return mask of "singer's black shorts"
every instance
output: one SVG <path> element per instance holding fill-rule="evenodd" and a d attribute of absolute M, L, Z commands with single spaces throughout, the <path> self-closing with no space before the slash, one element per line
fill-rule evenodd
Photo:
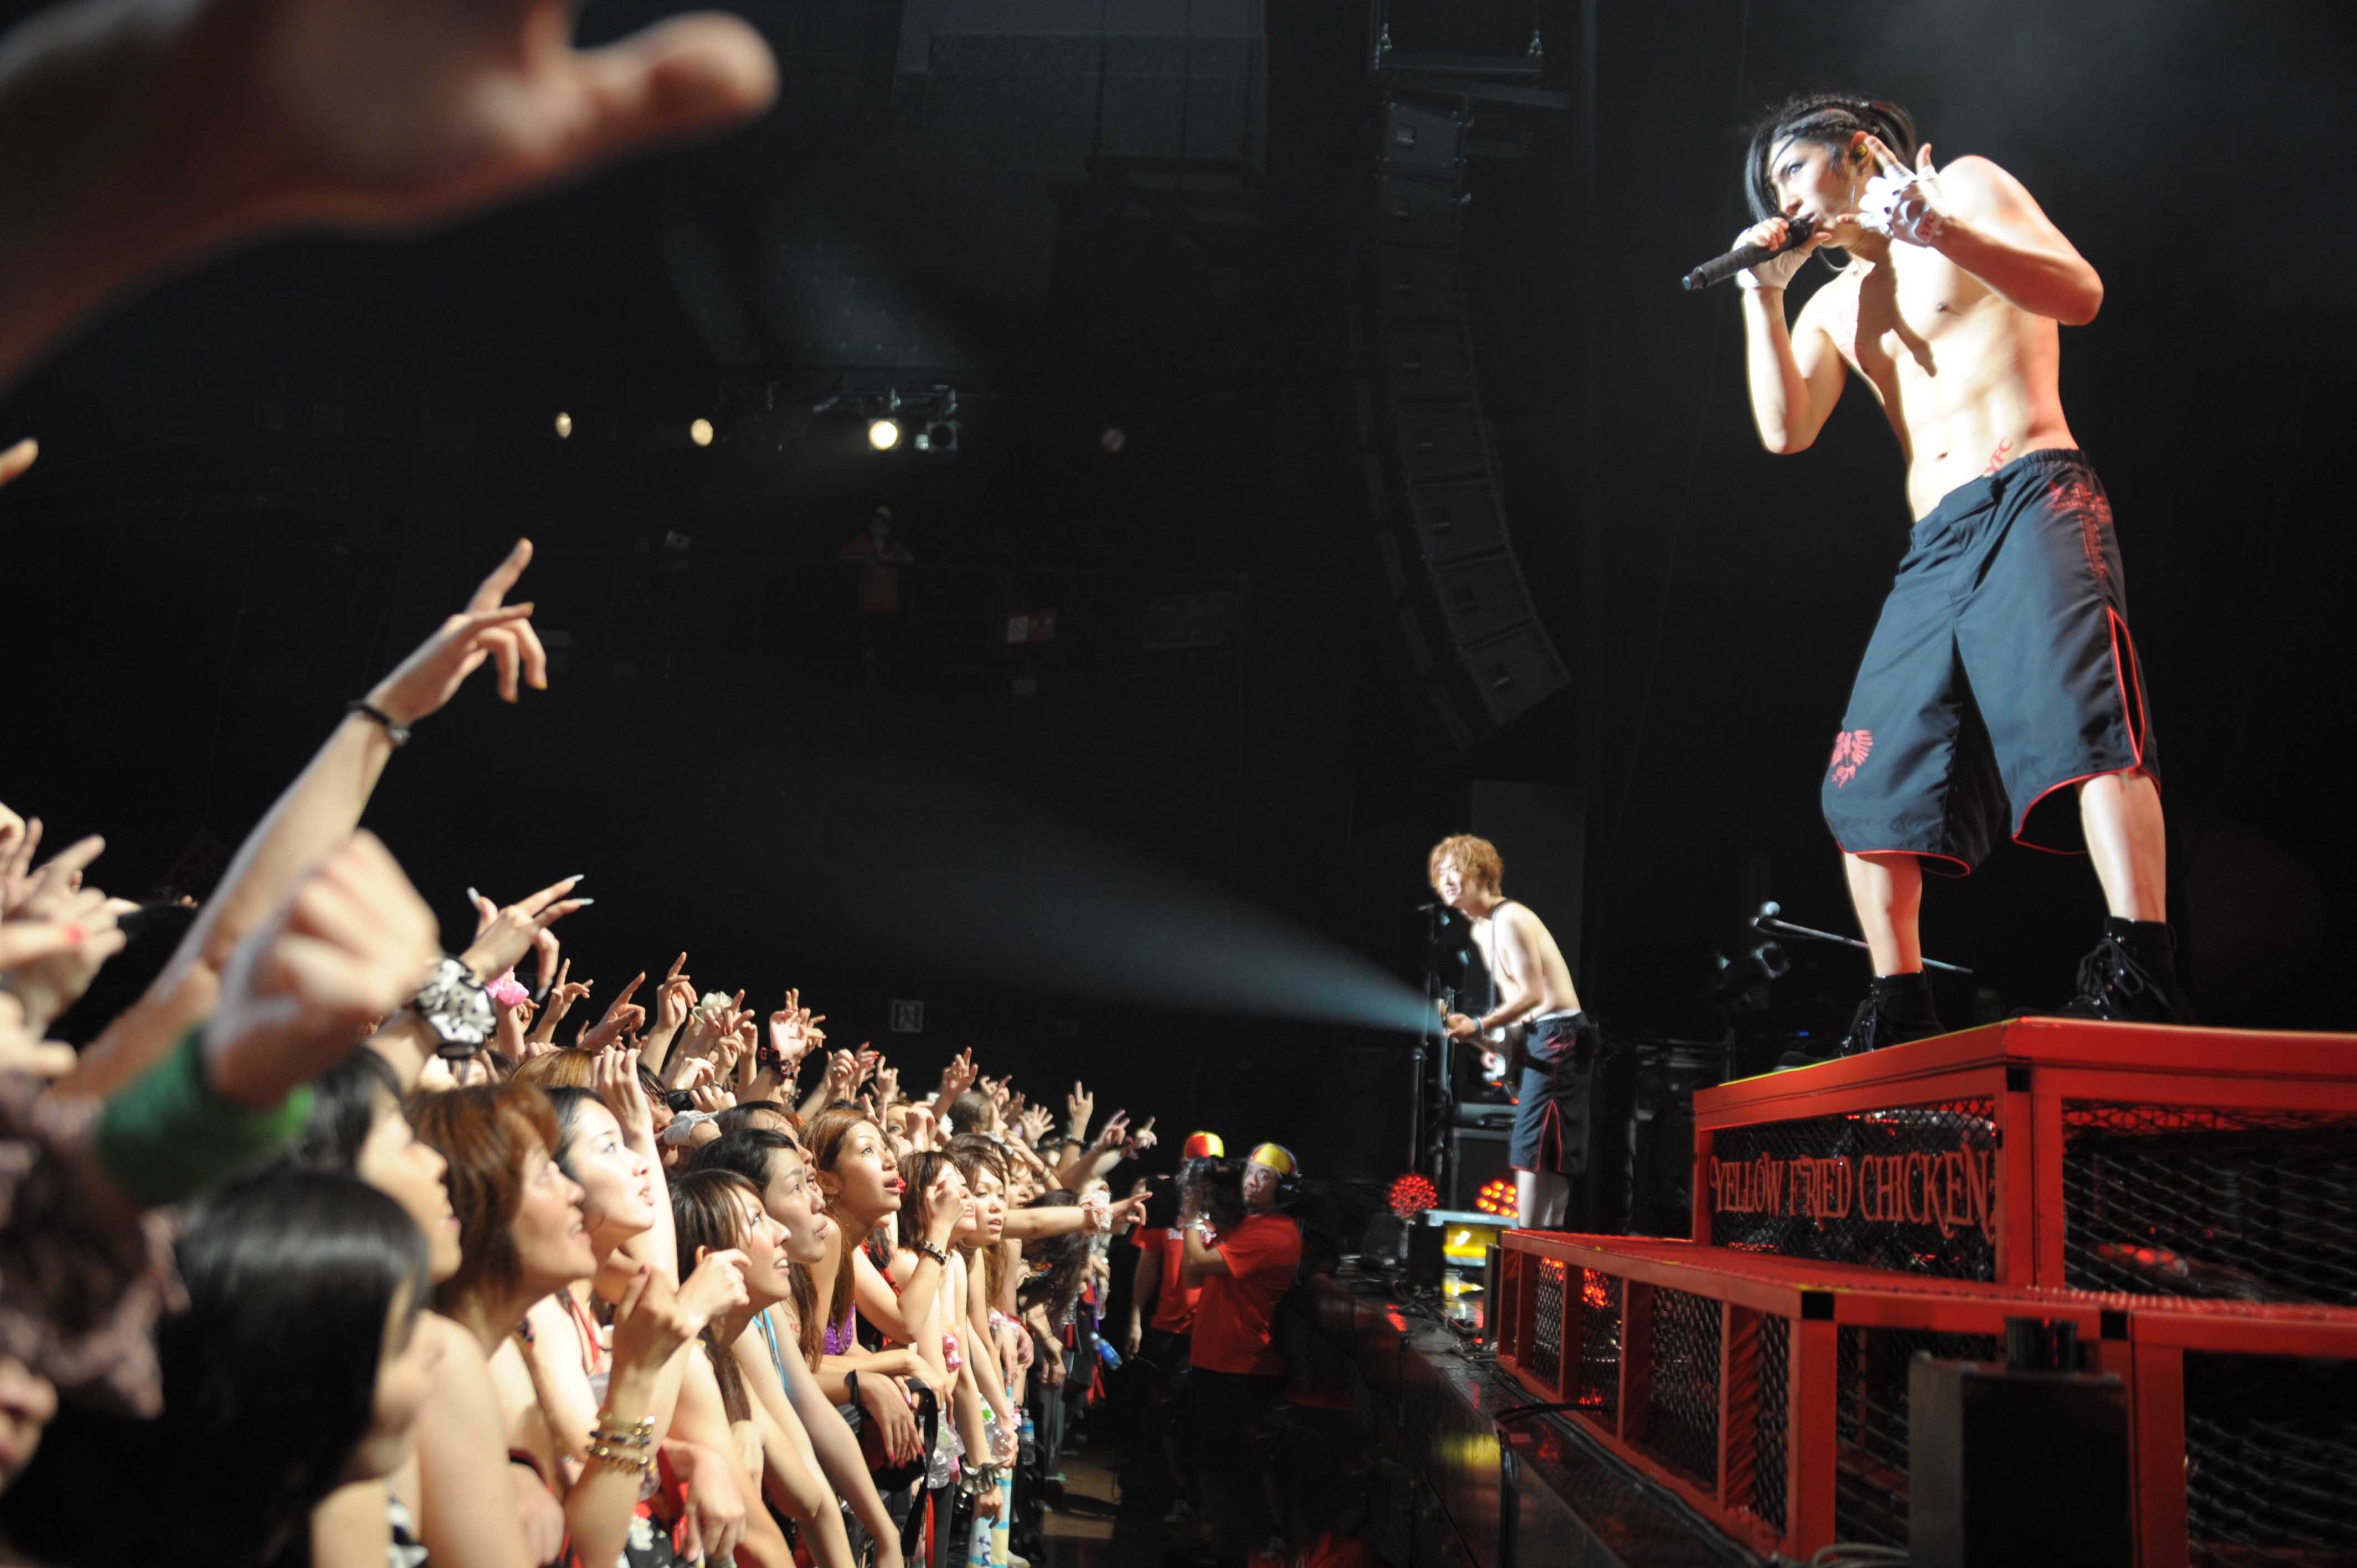
<path fill-rule="evenodd" d="M 1509 1144 L 1509 1165 L 1515 1170 L 1577 1176 L 1586 1170 L 1590 1110 L 1599 1039 L 1594 1020 L 1581 1011 L 1541 1020 L 1531 1026 L 1517 1086 L 1516 1109 Z"/>
<path fill-rule="evenodd" d="M 2095 472 L 2075 449 L 2034 450 L 1992 474 L 1951 490 L 1916 527 L 1862 660 L 1821 790 L 1824 819 L 1844 851 L 1916 853 L 1931 870 L 1963 875 L 2005 834 L 2034 848 L 2071 854 L 2082 850 L 2073 795 L 2057 791 L 2093 776 L 2137 768 L 2157 774 L 2155 739 L 2126 614 L 2124 574 L 2109 505 Z"/>

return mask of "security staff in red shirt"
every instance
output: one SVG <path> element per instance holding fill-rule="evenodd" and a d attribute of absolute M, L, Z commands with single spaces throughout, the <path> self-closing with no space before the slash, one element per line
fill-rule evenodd
<path fill-rule="evenodd" d="M 1176 1419 L 1190 1367 L 1190 1338 L 1201 1287 L 1181 1284 L 1185 1234 L 1200 1216 L 1200 1183 L 1189 1179 L 1209 1161 L 1224 1155 L 1223 1141 L 1215 1133 L 1199 1131 L 1186 1140 L 1175 1223 L 1140 1225 L 1134 1236 L 1138 1254 L 1134 1271 L 1125 1353 L 1146 1370 L 1153 1427 L 1162 1444 L 1178 1498 L 1163 1523 L 1177 1528 L 1193 1523 L 1197 1511 Z"/>

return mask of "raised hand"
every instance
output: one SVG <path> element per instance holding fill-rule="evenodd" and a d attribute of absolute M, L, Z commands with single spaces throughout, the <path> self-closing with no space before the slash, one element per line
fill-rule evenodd
<path fill-rule="evenodd" d="M 653 1151 L 653 1112 L 639 1077 L 637 1056 L 624 1048 L 600 1050 L 593 1068 L 593 1089 L 611 1112 L 623 1132 L 626 1144 L 636 1152 L 646 1155 Z"/>
<path fill-rule="evenodd" d="M 972 1050 L 968 1048 L 953 1058 L 942 1071 L 938 1095 L 937 1104 L 945 1112 L 951 1101 L 973 1084 L 976 1075 Z"/>
<path fill-rule="evenodd" d="M 676 1290 L 642 1263 L 614 1309 L 611 1352 L 614 1366 L 652 1372 L 660 1369 L 674 1352 L 700 1334 L 712 1314 L 706 1301 L 686 1302 L 684 1287 Z"/>
<path fill-rule="evenodd" d="M 117 928 L 118 918 L 137 907 L 81 884 L 81 872 L 103 848 L 102 841 L 92 836 L 74 845 L 26 881 L 26 889 L 6 928 L 0 928 L 0 952 L 14 951 L 0 966 L 7 987 L 21 1005 L 21 1026 L 36 1037 L 83 994 L 104 961 L 121 950 L 128 940 Z"/>
<path fill-rule="evenodd" d="M 569 983 L 569 960 L 565 960 L 560 967 L 531 1037 L 535 1042 L 553 1043 L 556 1025 L 575 1004 L 589 995 L 591 988 L 588 983 Z"/>
<path fill-rule="evenodd" d="M 528 997 L 518 1003 L 498 1005 L 493 1043 L 496 1049 L 520 1062 L 531 1057 L 527 1029 L 535 1009 Z"/>
<path fill-rule="evenodd" d="M 1154 1116 L 1149 1118 L 1130 1135 L 1131 1155 L 1135 1157 L 1155 1147 L 1159 1140 L 1153 1131 Z"/>
<path fill-rule="evenodd" d="M 1107 1211 L 1107 1228 L 1116 1230 L 1143 1223 L 1150 1196 L 1150 1183 L 1142 1178 L 1134 1184 L 1131 1194 L 1118 1203 L 1111 1205 Z"/>
<path fill-rule="evenodd" d="M 41 841 L 44 827 L 39 817 L 18 824 L 11 814 L 0 822 L 0 919 L 12 918 L 26 897 L 29 896 L 35 879 L 34 857 Z"/>
<path fill-rule="evenodd" d="M 1932 246 L 1940 239 L 1952 214 L 1943 198 L 1928 141 L 1919 146 L 1916 166 L 1911 169 L 1899 160 L 1886 145 L 1869 134 L 1862 142 L 1878 168 L 1859 198 L 1859 220 L 1867 230 L 1921 246 Z"/>
<path fill-rule="evenodd" d="M 597 1023 L 585 1029 L 576 1040 L 576 1048 L 596 1051 L 616 1041 L 625 1030 L 636 1030 L 644 1025 L 645 1010 L 630 1003 L 630 998 L 647 978 L 641 972 L 619 993 Z"/>
<path fill-rule="evenodd" d="M 208 149 L 209 157 L 239 152 L 253 161 L 243 194 L 252 224 L 320 223 L 370 229 L 406 226 L 480 206 L 530 188 L 574 177 L 598 163 L 646 145 L 705 134 L 759 113 L 775 94 L 775 64 L 761 37 L 742 20 L 712 13 L 680 16 L 594 50 L 572 47 L 576 8 L 554 0 L 525 0 L 425 8 L 382 0 L 263 0 L 231 7 L 211 6 L 174 58 L 188 76 L 176 90 L 223 106 L 221 120 L 239 145 Z"/>
<path fill-rule="evenodd" d="M 654 1027 L 657 1034 L 675 1034 L 693 1011 L 696 1001 L 696 993 L 691 979 L 681 972 L 687 955 L 682 951 L 657 991 Z"/>
<path fill-rule="evenodd" d="M 1738 287 L 1747 290 L 1784 290 L 1812 253 L 1824 243 L 1832 225 L 1820 225 L 1808 238 L 1734 274 Z M 1737 235 L 1733 249 L 1748 245 L 1774 245 L 1782 243 L 1790 231 L 1790 220 L 1778 215 L 1753 225 Z"/>
<path fill-rule="evenodd" d="M 1035 1145 L 1052 1127 L 1052 1114 L 1045 1106 L 1033 1106 L 1025 1111 L 1017 1124 L 1017 1132 L 1021 1141 L 1028 1145 Z"/>
<path fill-rule="evenodd" d="M 20 439 L 0 454 L 0 488 L 21 477 L 31 467 L 38 456 L 38 442 L 30 436 Z"/>
<path fill-rule="evenodd" d="M 533 938 L 535 959 L 535 996 L 544 1000 L 559 975 L 561 943 L 553 929 L 544 926 Z"/>
<path fill-rule="evenodd" d="M 827 1086 L 829 1101 L 848 1100 L 858 1082 L 860 1072 L 857 1056 L 851 1050 L 838 1049 L 830 1053 L 827 1063 Z"/>
<path fill-rule="evenodd" d="M 1068 1115 L 1067 1129 L 1068 1135 L 1076 1140 L 1085 1138 L 1088 1126 L 1093 1115 L 1094 1097 L 1077 1079 L 1067 1100 Z"/>
<path fill-rule="evenodd" d="M 433 916 L 384 847 L 371 833 L 359 832 L 301 884 L 283 913 L 238 945 L 223 975 L 221 1001 L 202 1034 L 209 1079 L 222 1094 L 248 1105 L 269 1107 L 339 1058 L 367 1023 L 393 1012 L 412 994 L 438 953 L 438 929 Z"/>
<path fill-rule="evenodd" d="M 506 908 L 496 907 L 490 899 L 469 890 L 479 922 L 475 939 L 461 958 L 478 977 L 485 980 L 511 970 L 533 947 L 538 938 L 556 920 L 595 901 L 566 897 L 581 878 L 576 875 L 549 886 Z"/>
<path fill-rule="evenodd" d="M 23 1008 L 13 994 L 0 990 L 0 1073 L 22 1073 L 44 1079 L 55 1079 L 73 1070 L 79 1058 L 70 1045 L 42 1041 L 38 1031 L 27 1027 Z"/>
<path fill-rule="evenodd" d="M 682 1311 L 696 1317 L 695 1333 L 711 1320 L 749 1302 L 743 1277 L 748 1260 L 743 1251 L 734 1249 L 716 1251 L 699 1249 L 696 1268 L 678 1290 L 677 1300 Z"/>
<path fill-rule="evenodd" d="M 368 701 L 398 723 L 407 726 L 440 710 L 471 673 L 488 660 L 496 661 L 500 696 L 511 703 L 518 700 L 520 681 L 546 689 L 545 652 L 528 621 L 534 607 L 530 603 L 510 606 L 502 602 L 532 558 L 531 541 L 520 539 L 506 558 L 482 581 L 463 611 L 455 614 L 370 692 Z M 371 8 L 363 2 L 348 9 Z"/>

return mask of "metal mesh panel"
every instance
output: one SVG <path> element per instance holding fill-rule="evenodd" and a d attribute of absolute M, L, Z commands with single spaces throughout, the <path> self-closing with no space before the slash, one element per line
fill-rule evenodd
<path fill-rule="evenodd" d="M 1715 1299 L 1662 1287 L 1652 1293 L 1652 1355 L 1644 1438 L 1647 1447 L 1708 1487 L 1717 1483 L 1719 1391 L 1722 1349 L 1720 1305 Z"/>
<path fill-rule="evenodd" d="M 2357 1562 L 2357 1362 L 2190 1353 L 2185 1356 L 2186 1472 L 2190 1555 L 2192 1563 L 2236 1568 L 2257 1563 L 2298 1564 Z"/>
<path fill-rule="evenodd" d="M 1837 1333 L 1835 1530 L 1838 1540 L 1905 1549 L 1909 1546 L 1910 1363 L 1919 1349 L 1943 1359 L 2000 1360 L 2001 1348 L 1996 1337 L 1843 1326 Z"/>
<path fill-rule="evenodd" d="M 2065 1278 L 2073 1286 L 2138 1293 L 2357 1305 L 2357 1117 L 2074 1101 L 2064 1107 Z"/>
<path fill-rule="evenodd" d="M 1561 1367 L 1566 1264 L 1555 1259 L 1532 1259 L 1539 1273 L 1534 1294 L 1533 1320 L 1525 1342 L 1524 1366 L 1534 1375 L 1551 1383 L 1558 1377 Z"/>
<path fill-rule="evenodd" d="M 1782 1316 L 1768 1315 L 1760 1317 L 1758 1337 L 1758 1393 L 1754 1414 L 1755 1511 L 1781 1532 L 1786 1526 L 1790 1380 L 1790 1321 Z"/>
<path fill-rule="evenodd" d="M 1729 1178 L 1726 1193 L 1714 1199 L 1709 1240 L 1722 1246 L 1875 1267 L 1921 1276 L 1987 1281 L 1996 1277 L 1994 1102 L 1985 1098 L 1852 1115 L 1819 1117 L 1726 1129 L 1715 1134 L 1713 1158 Z"/>
<path fill-rule="evenodd" d="M 1623 1283 L 1618 1276 L 1583 1269 L 1582 1273 L 1580 1364 L 1572 1396 L 1577 1408 L 1592 1413 L 1609 1426 L 1618 1423 L 1619 1411 Z"/>

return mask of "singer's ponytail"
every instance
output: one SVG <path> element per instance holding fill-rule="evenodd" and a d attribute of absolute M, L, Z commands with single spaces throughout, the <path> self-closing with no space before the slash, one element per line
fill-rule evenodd
<path fill-rule="evenodd" d="M 1756 220 L 1776 216 L 1780 210 L 1768 159 L 1786 141 L 1796 139 L 1846 151 L 1857 133 L 1864 132 L 1879 139 L 1900 161 L 1911 165 L 1916 154 L 1917 130 L 1910 113 L 1898 104 L 1848 93 L 1823 92 L 1794 96 L 1776 106 L 1753 127 L 1746 162 L 1745 196 Z"/>

